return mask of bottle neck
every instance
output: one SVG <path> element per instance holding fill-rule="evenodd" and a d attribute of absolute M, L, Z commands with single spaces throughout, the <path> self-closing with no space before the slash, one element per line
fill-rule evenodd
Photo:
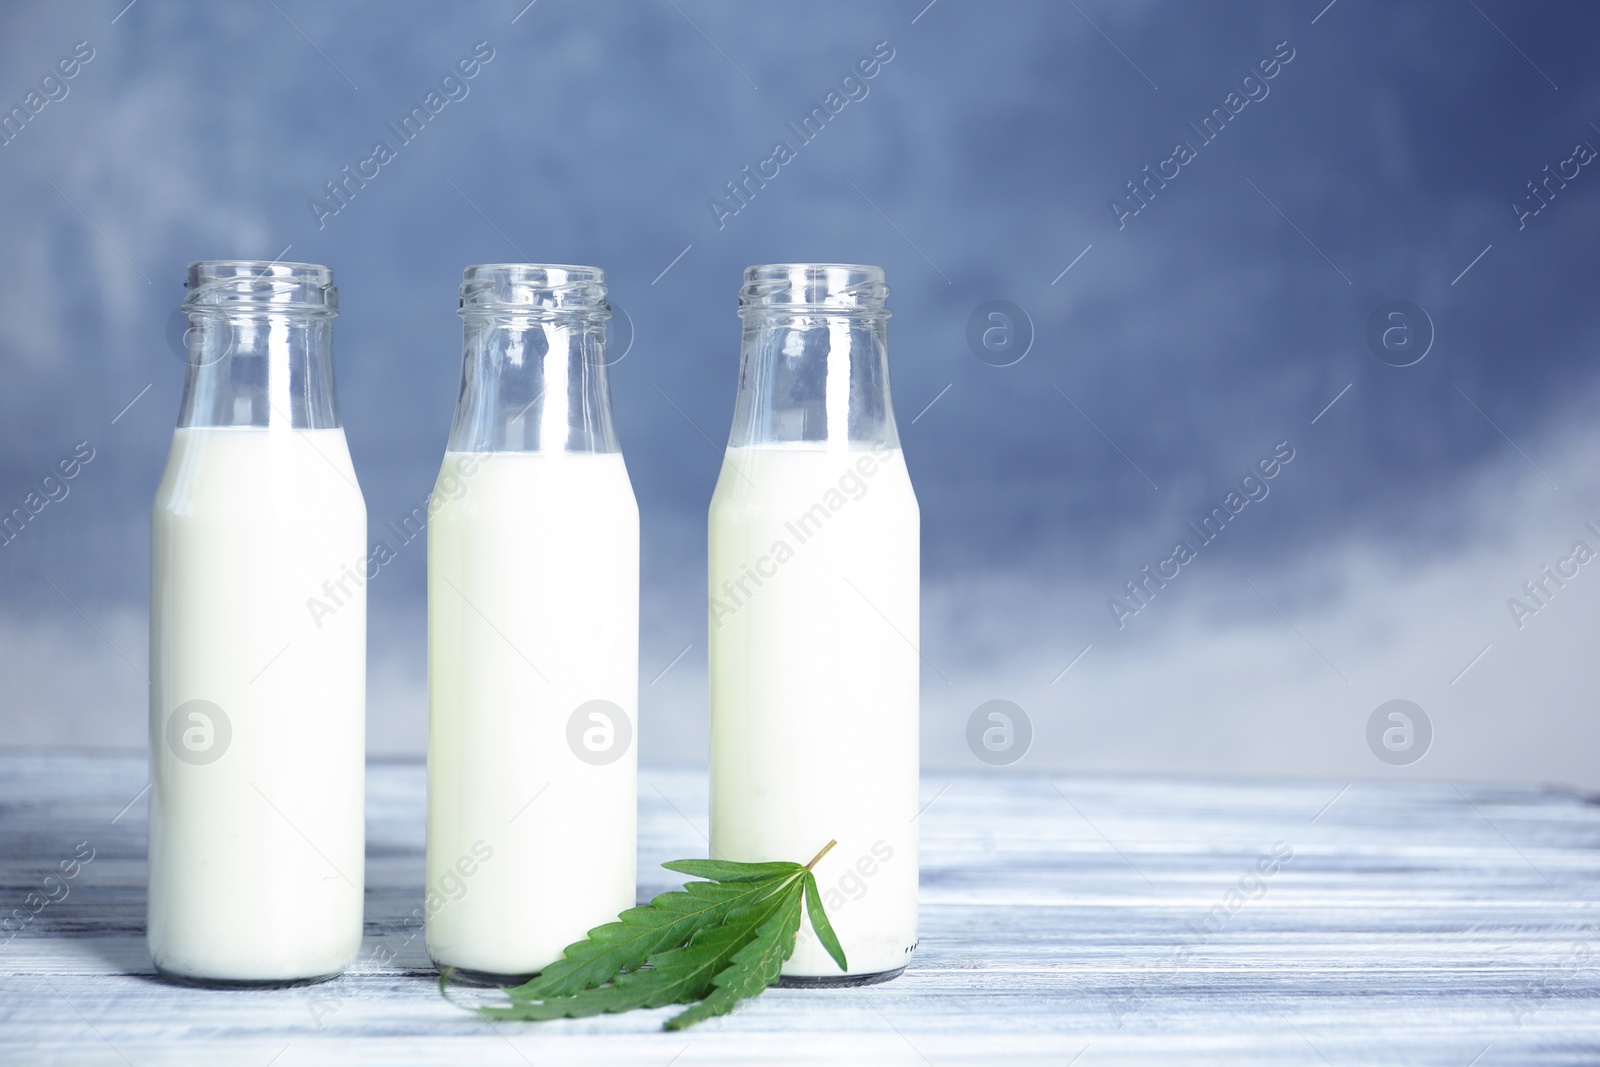
<path fill-rule="evenodd" d="M 540 318 L 517 315 L 469 315 L 465 323 L 461 387 L 448 447 L 457 452 L 609 453 L 621 451 L 612 421 L 605 357 L 604 317 L 576 313 Z"/>
<path fill-rule="evenodd" d="M 794 446 L 836 451 L 877 446 L 900 447 L 890 397 L 885 316 L 881 312 L 762 309 L 745 309 L 739 390 L 728 447 Z"/>
<path fill-rule="evenodd" d="M 621 451 L 612 423 L 606 363 L 607 288 L 600 268 L 574 265 L 513 263 L 468 266 L 460 289 L 464 334 L 462 382 L 448 447 L 459 452 L 602 453 Z"/>
<path fill-rule="evenodd" d="M 329 429 L 341 427 L 335 392 L 332 349 L 333 318 L 337 312 L 337 293 L 330 270 L 322 265 L 255 261 L 199 261 L 190 265 L 184 307 L 191 323 L 185 339 L 186 377 L 178 427 L 240 427 Z"/>
<path fill-rule="evenodd" d="M 335 394 L 332 353 L 332 318 L 326 315 L 192 311 L 187 351 L 188 369 L 178 423 L 179 427 L 260 427 L 310 429 L 338 428 L 341 424 Z"/>

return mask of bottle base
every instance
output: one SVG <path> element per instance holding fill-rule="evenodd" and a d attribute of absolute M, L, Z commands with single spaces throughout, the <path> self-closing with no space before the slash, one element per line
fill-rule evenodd
<path fill-rule="evenodd" d="M 432 960 L 433 965 L 443 974 L 448 973 L 449 983 L 484 988 L 503 988 L 521 985 L 537 976 L 539 972 L 533 972 L 522 974 L 505 974 L 483 971 L 443 964 L 438 960 Z"/>
<path fill-rule="evenodd" d="M 326 974 L 313 976 L 285 978 L 253 979 L 230 979 L 192 976 L 169 971 L 156 964 L 155 971 L 158 978 L 169 983 L 195 988 L 257 990 L 298 987 L 319 984 L 338 977 L 344 973 L 343 969 Z"/>
<path fill-rule="evenodd" d="M 868 974 L 828 976 L 780 976 L 776 986 L 783 988 L 825 989 L 866 986 L 883 983 L 898 977 L 905 971 L 906 967 L 902 966 L 892 970 Z"/>

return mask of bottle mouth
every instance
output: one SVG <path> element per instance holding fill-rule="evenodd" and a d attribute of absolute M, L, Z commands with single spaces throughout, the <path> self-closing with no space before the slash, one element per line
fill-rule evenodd
<path fill-rule="evenodd" d="M 773 310 L 836 313 L 862 313 L 888 317 L 885 302 L 889 292 L 882 266 L 834 263 L 782 263 L 746 267 L 740 295 L 740 314 Z"/>
<path fill-rule="evenodd" d="M 188 293 L 182 305 L 184 310 L 192 312 L 208 310 L 254 310 L 303 312 L 337 315 L 338 297 L 331 268 L 319 264 L 254 260 L 208 260 L 191 262 L 184 285 Z"/>
<path fill-rule="evenodd" d="M 579 316 L 597 322 L 610 317 L 604 271 L 598 267 L 562 264 L 494 263 L 466 267 L 460 289 L 460 315 L 511 315 L 542 318 Z"/>

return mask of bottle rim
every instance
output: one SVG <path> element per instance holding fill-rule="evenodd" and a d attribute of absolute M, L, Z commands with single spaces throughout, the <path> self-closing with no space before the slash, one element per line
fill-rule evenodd
<path fill-rule="evenodd" d="M 791 312 L 841 314 L 862 314 L 887 317 L 890 313 L 884 305 L 889 291 L 882 266 L 849 263 L 795 262 L 756 265 L 745 268 L 739 311 L 740 315 Z"/>
<path fill-rule="evenodd" d="M 603 268 L 588 265 L 504 262 L 477 264 L 465 268 L 460 288 L 459 314 L 463 316 L 510 316 L 535 318 L 580 317 L 590 320 L 602 320 L 611 316 L 606 298 L 609 291 Z"/>
<path fill-rule="evenodd" d="M 186 296 L 181 307 L 190 313 L 240 311 L 297 312 L 332 316 L 338 314 L 338 295 L 332 269 L 322 264 L 276 260 L 215 259 L 194 261 L 189 264 L 185 282 Z"/>

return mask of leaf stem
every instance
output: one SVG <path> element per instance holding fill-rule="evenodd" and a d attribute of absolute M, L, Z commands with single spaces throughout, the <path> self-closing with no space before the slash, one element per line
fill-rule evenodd
<path fill-rule="evenodd" d="M 804 865 L 806 870 L 811 871 L 817 863 L 837 844 L 837 840 L 835 839 L 829 841 L 811 861 Z"/>

